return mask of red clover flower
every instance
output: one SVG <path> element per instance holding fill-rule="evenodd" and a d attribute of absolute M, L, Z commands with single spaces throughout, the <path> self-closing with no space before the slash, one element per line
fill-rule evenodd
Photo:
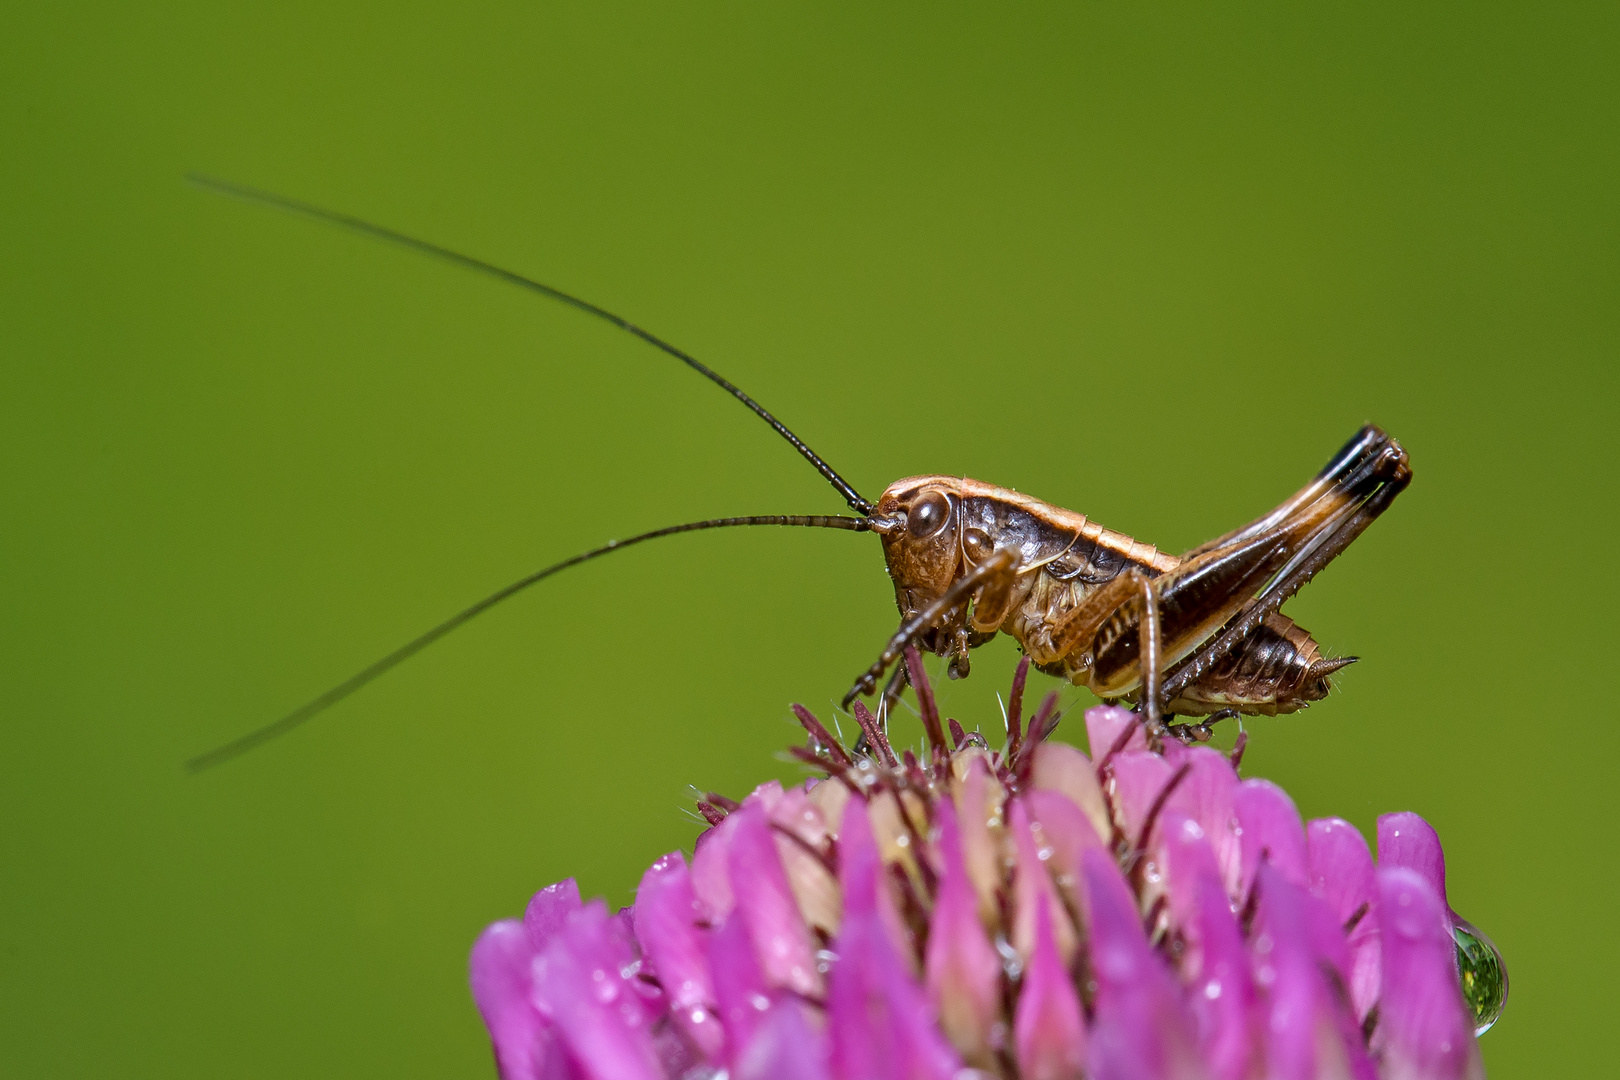
<path fill-rule="evenodd" d="M 1021 698 L 1029 661 L 1020 663 L 1007 708 L 1008 741 L 1001 751 L 939 716 L 916 653 L 908 654 L 928 742 L 924 755 L 895 751 L 872 715 L 857 702 L 861 749 L 843 747 L 805 707 L 793 707 L 811 741 L 790 751 L 823 775 L 795 788 L 767 782 L 739 803 L 711 794 L 697 804 L 709 823 L 689 861 L 678 851 L 657 859 L 643 877 L 633 906 L 611 913 L 600 899 L 584 904 L 572 879 L 541 889 L 518 919 L 490 925 L 471 952 L 471 982 L 503 1080 L 960 1080 L 971 1078 L 1165 1080 L 1480 1080 L 1484 1075 L 1476 1039 L 1500 1014 L 1508 983 L 1495 947 L 1447 907 L 1442 847 L 1434 830 L 1413 812 L 1379 818 L 1376 861 L 1359 831 L 1339 818 L 1302 821 L 1287 793 L 1265 780 L 1238 778 L 1243 738 L 1230 754 L 1171 741 L 1150 750 L 1137 714 L 1108 705 L 1084 713 L 1093 759 L 1049 738 L 1059 719 L 1053 692 L 1021 731 Z"/>

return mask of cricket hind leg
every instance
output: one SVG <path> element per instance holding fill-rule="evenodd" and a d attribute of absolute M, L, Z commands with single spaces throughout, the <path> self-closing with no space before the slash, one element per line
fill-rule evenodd
<path fill-rule="evenodd" d="M 1399 443 L 1376 429 L 1372 429 L 1381 439 L 1336 486 L 1347 500 L 1347 510 L 1329 515 L 1320 528 L 1312 530 L 1305 543 L 1299 546 L 1260 593 L 1245 603 L 1212 638 L 1190 653 L 1165 682 L 1163 692 L 1170 701 L 1211 676 L 1217 665 L 1242 646 L 1277 613 L 1278 609 L 1372 524 L 1410 483 L 1411 471 L 1407 454 Z M 1325 680 L 1328 674 L 1352 662 L 1355 658 L 1313 659 L 1308 673 L 1311 678 Z"/>
<path fill-rule="evenodd" d="M 1161 709 L 1241 645 L 1289 598 L 1368 526 L 1408 484 L 1411 475 L 1403 448 L 1379 430 L 1369 427 L 1338 455 L 1323 474 L 1334 478 L 1324 490 L 1314 482 L 1283 506 L 1293 508 L 1280 523 L 1272 525 L 1276 512 L 1259 520 L 1265 527 L 1239 529 L 1230 542 L 1217 547 L 1204 546 L 1177 567 L 1153 579 L 1161 618 L 1161 663 L 1172 671 L 1162 688 Z M 1101 696 L 1119 696 L 1139 685 L 1142 671 L 1140 635 L 1131 632 L 1134 607 L 1122 606 L 1097 627 L 1088 686 Z"/>
<path fill-rule="evenodd" d="M 847 708 L 856 697 L 874 692 L 877 682 L 910 645 L 945 620 L 958 608 L 970 602 L 977 591 L 984 589 L 987 601 L 1011 588 L 1016 572 L 1018 555 L 1013 549 L 1003 548 L 959 578 L 939 597 L 904 621 L 888 641 L 878 658 L 843 697 L 842 707 Z"/>
<path fill-rule="evenodd" d="M 1377 426 L 1367 424 L 1351 437 L 1310 482 L 1279 506 L 1244 526 L 1198 546 L 1180 556 L 1185 563 L 1205 553 L 1251 538 L 1278 527 L 1318 500 L 1331 493 L 1351 476 L 1357 468 L 1379 453 L 1393 440 Z"/>

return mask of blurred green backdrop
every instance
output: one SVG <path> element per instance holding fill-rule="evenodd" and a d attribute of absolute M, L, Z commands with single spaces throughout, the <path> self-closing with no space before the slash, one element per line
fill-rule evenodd
<path fill-rule="evenodd" d="M 869 495 L 908 473 L 959 472 L 1027 490 L 1176 551 L 1248 519 L 1296 489 L 1363 420 L 1383 423 L 1409 447 L 1418 478 L 1393 511 L 1289 609 L 1331 649 L 1363 656 L 1334 698 L 1300 717 L 1258 722 L 1246 771 L 1285 783 L 1310 816 L 1419 809 L 1446 839 L 1453 905 L 1497 938 L 1513 974 L 1507 1017 L 1482 1043 L 1493 1077 L 1575 1075 L 1611 1064 L 1600 1010 L 1616 965 L 1614 791 L 1610 760 L 1617 309 L 1616 10 L 1612 5 L 1057 5 L 981 14 L 919 6 L 18 5 L 0 42 L 0 816 L 0 1057 L 13 1076 L 492 1076 L 486 1042 L 464 986 L 464 957 L 478 930 L 560 876 L 622 904 L 650 859 L 695 837 L 686 784 L 741 794 L 782 765 L 794 699 L 826 713 L 896 618 L 876 541 L 844 534 L 753 530 L 668 540 L 578 570 L 489 615 L 296 735 L 198 779 L 181 775 L 181 760 L 280 714 L 494 586 L 604 539 L 702 515 L 838 511 L 839 498 L 735 402 L 645 346 L 567 310 L 407 252 L 187 188 L 181 174 L 198 169 L 365 215 L 577 290 L 695 351 L 771 407 Z M 1015 654 L 997 643 L 944 696 L 953 715 L 991 727 Z"/>

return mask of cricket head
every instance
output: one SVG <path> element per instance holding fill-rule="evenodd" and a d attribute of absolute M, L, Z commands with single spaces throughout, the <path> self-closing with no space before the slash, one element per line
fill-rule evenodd
<path fill-rule="evenodd" d="M 897 480 L 882 493 L 873 516 L 874 530 L 881 534 L 888 571 L 894 583 L 897 602 L 903 613 L 913 613 L 944 593 L 956 578 L 962 564 L 960 532 L 961 478 L 941 475 L 927 475 Z"/>

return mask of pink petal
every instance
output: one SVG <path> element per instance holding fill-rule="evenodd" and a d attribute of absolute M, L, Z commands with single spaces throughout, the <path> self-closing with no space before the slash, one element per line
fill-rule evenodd
<path fill-rule="evenodd" d="M 1174 739 L 1166 739 L 1161 741 L 1160 754 L 1173 769 L 1177 769 L 1186 761 L 1191 748 Z"/>
<path fill-rule="evenodd" d="M 827 1040 L 824 1033 L 806 1019 L 806 1006 L 789 999 L 770 1011 L 747 1049 L 736 1061 L 729 1074 L 739 1080 L 827 1080 L 829 1073 Z"/>
<path fill-rule="evenodd" d="M 1097 986 L 1094 1015 L 1090 1034 L 1091 1080 L 1163 1080 L 1203 1075 L 1192 1040 L 1193 1021 L 1181 1004 L 1178 989 L 1163 961 L 1150 947 L 1140 923 L 1135 901 L 1113 861 L 1103 851 L 1091 850 L 1082 855 L 1082 880 L 1088 903 L 1092 967 Z"/>
<path fill-rule="evenodd" d="M 646 966 L 645 959 L 640 956 L 634 928 L 634 910 L 626 906 L 607 918 L 604 931 L 605 938 L 611 942 L 615 955 L 621 958 L 620 972 L 626 991 L 623 1007 L 628 1016 L 633 1009 L 637 1013 L 632 1022 L 650 1025 L 667 1015 L 667 999 L 660 986 L 639 977 Z"/>
<path fill-rule="evenodd" d="M 1050 919 L 1057 947 L 1065 962 L 1072 958 L 1077 946 L 1077 935 L 1057 895 L 1046 865 L 1053 851 L 1049 848 L 1041 848 L 1035 841 L 1024 799 L 1020 798 L 1010 802 L 1009 823 L 1017 851 L 1015 879 L 1015 910 L 1012 931 L 1013 945 L 1027 962 L 1034 948 L 1039 912 L 1044 909 Z"/>
<path fill-rule="evenodd" d="M 997 836 L 990 826 L 991 819 L 999 819 L 1001 811 L 998 784 L 992 790 L 992 781 L 985 760 L 975 754 L 956 792 L 956 807 L 962 832 L 965 863 L 977 894 L 981 918 L 989 923 L 997 917 L 997 894 L 1001 884 L 1001 855 Z"/>
<path fill-rule="evenodd" d="M 1082 923 L 1087 932 L 1088 939 L 1100 933 L 1093 924 L 1092 898 L 1097 889 L 1094 885 L 1088 885 L 1086 874 L 1088 865 L 1091 873 L 1111 877 L 1115 883 L 1108 888 L 1113 892 L 1132 897 L 1132 891 L 1110 849 L 1105 847 L 1082 851 L 1080 857 L 1080 873 L 1078 877 L 1079 906 Z M 1094 860 L 1087 858 L 1094 852 L 1099 857 Z"/>
<path fill-rule="evenodd" d="M 921 986 L 916 983 L 888 940 L 887 934 L 872 914 L 849 915 L 834 948 L 840 957 L 829 976 L 828 1023 L 833 1075 L 841 1080 L 952 1080 L 961 1068 L 960 1060 L 939 1032 Z"/>
<path fill-rule="evenodd" d="M 903 801 L 893 791 L 880 791 L 872 794 L 866 803 L 867 815 L 884 868 L 885 879 L 897 868 L 915 883 L 920 879 L 919 860 L 926 858 L 927 850 L 914 850 L 914 835 L 919 837 L 927 831 L 926 812 L 914 796 Z M 891 928 L 898 930 L 895 941 L 904 955 L 910 956 L 909 933 L 897 917 Z"/>
<path fill-rule="evenodd" d="M 719 824 L 700 834 L 696 842 L 691 870 L 694 892 L 707 921 L 717 924 L 728 919 L 736 903 L 731 888 L 729 865 L 729 852 L 737 821 L 736 814 L 731 814 Z"/>
<path fill-rule="evenodd" d="M 1442 846 L 1436 831 L 1418 814 L 1411 812 L 1398 812 L 1380 815 L 1377 825 L 1378 868 L 1404 867 L 1420 874 L 1439 899 L 1442 909 L 1446 909 L 1445 864 Z"/>
<path fill-rule="evenodd" d="M 1111 816 L 1106 798 L 1098 781 L 1093 763 L 1076 748 L 1065 743 L 1046 741 L 1034 748 L 1035 754 L 1031 780 L 1036 789 L 1061 793 L 1069 798 L 1088 818 L 1094 831 L 1100 835 L 1110 835 L 1112 827 Z"/>
<path fill-rule="evenodd" d="M 774 824 L 790 829 L 813 847 L 819 847 L 827 840 L 828 832 L 821 809 L 811 800 L 808 790 L 800 785 L 782 792 L 773 805 L 768 806 L 768 818 Z"/>
<path fill-rule="evenodd" d="M 977 899 L 966 868 L 956 816 L 949 800 L 941 800 L 936 807 L 936 823 L 940 833 L 939 846 L 943 865 L 930 924 L 925 969 L 926 985 L 946 1036 L 971 1064 L 986 1065 L 991 1061 L 990 1033 L 1000 1014 L 999 1001 L 1001 962 L 979 919 Z"/>
<path fill-rule="evenodd" d="M 818 998 L 823 991 L 822 978 L 816 966 L 815 944 L 800 913 L 780 859 L 763 805 L 751 802 L 729 816 L 726 822 L 735 821 L 728 858 L 731 891 L 736 901 L 735 916 L 743 921 L 768 984 Z"/>
<path fill-rule="evenodd" d="M 1104 764 L 1104 758 L 1115 744 L 1121 732 L 1130 727 L 1134 731 L 1121 751 L 1143 751 L 1147 749 L 1146 738 L 1138 715 L 1120 706 L 1099 705 L 1087 710 L 1084 715 L 1092 759 L 1099 765 Z"/>
<path fill-rule="evenodd" d="M 555 933 L 562 928 L 569 916 L 581 908 L 580 894 L 575 879 L 569 878 L 542 889 L 533 896 L 526 907 L 523 919 L 523 923 L 537 950 L 543 949 Z"/>
<path fill-rule="evenodd" d="M 1339 818 L 1315 819 L 1307 823 L 1307 858 L 1311 892 L 1325 902 L 1341 928 L 1360 912 L 1360 917 L 1346 938 L 1350 995 L 1358 1017 L 1363 1019 L 1378 997 L 1380 953 L 1375 870 L 1365 839 L 1353 825 Z"/>
<path fill-rule="evenodd" d="M 767 812 L 772 811 L 784 794 L 780 781 L 772 779 L 757 786 L 745 802 L 752 801 L 762 803 Z"/>
<path fill-rule="evenodd" d="M 480 935 L 471 953 L 469 971 L 472 994 L 491 1037 L 499 1075 L 504 1080 L 563 1080 L 574 1072 L 551 1027 L 530 1001 L 531 966 L 538 951 L 523 924 L 515 919 L 493 923 Z"/>
<path fill-rule="evenodd" d="M 899 912 L 889 885 L 888 873 L 876 831 L 876 825 L 887 817 L 893 825 L 894 799 L 886 793 L 875 805 L 863 799 L 851 799 L 845 810 L 845 819 L 839 839 L 839 874 L 846 917 L 850 910 L 874 912 L 888 935 L 896 956 L 910 967 L 914 965 L 910 933 Z M 858 815 L 852 822 L 849 816 L 853 808 Z"/>
<path fill-rule="evenodd" d="M 1242 932 L 1235 917 L 1214 852 L 1198 823 L 1178 812 L 1169 811 L 1163 824 L 1170 904 L 1189 946 L 1183 967 L 1187 1000 L 1196 1020 L 1202 1057 L 1215 1080 L 1243 1080 L 1250 1075 L 1256 1049 L 1253 1020 L 1256 998 Z"/>
<path fill-rule="evenodd" d="M 840 842 L 840 875 L 845 889 L 845 918 L 832 950 L 838 955 L 828 981 L 827 1010 L 832 1073 L 841 1080 L 950 1080 L 960 1068 L 960 1061 L 939 1032 L 922 986 L 914 979 L 883 924 L 879 896 L 881 862 L 864 800 L 851 799 L 844 812 Z"/>
<path fill-rule="evenodd" d="M 1260 907 L 1253 947 L 1256 979 L 1264 993 L 1267 1073 L 1275 1080 L 1313 1080 L 1320 1076 L 1349 1076 L 1374 1080 L 1373 1065 L 1363 1049 L 1357 1022 L 1339 1002 L 1330 983 L 1325 979 L 1312 928 L 1312 908 L 1323 904 L 1290 881 L 1282 871 L 1266 862 L 1258 870 Z"/>
<path fill-rule="evenodd" d="M 841 782 L 834 780 L 817 780 L 813 778 L 806 781 L 804 789 L 808 800 L 822 815 L 825 827 L 831 835 L 837 835 L 840 831 L 843 810 L 850 797 L 849 788 Z"/>
<path fill-rule="evenodd" d="M 1188 766 L 1188 772 L 1167 801 L 1167 809 L 1179 810 L 1198 823 L 1212 849 L 1229 893 L 1237 893 L 1241 871 L 1240 844 L 1236 830 L 1235 797 L 1239 778 L 1225 755 L 1208 747 L 1186 748 L 1177 769 L 1182 762 Z"/>
<path fill-rule="evenodd" d="M 1380 868 L 1377 873 L 1380 902 L 1383 983 L 1375 1041 L 1382 1054 L 1383 1075 L 1389 1080 L 1483 1080 L 1484 1072 L 1473 1031 L 1474 1020 L 1463 999 L 1457 973 L 1455 946 L 1448 928 L 1445 902 L 1423 874 L 1405 867 Z M 1384 850 L 1381 819 L 1380 852 Z"/>
<path fill-rule="evenodd" d="M 1281 788 L 1269 781 L 1256 779 L 1240 782 L 1234 794 L 1234 810 L 1238 823 L 1241 870 L 1240 875 L 1240 890 L 1233 898 L 1239 905 L 1246 901 L 1263 854 L 1267 862 L 1278 869 L 1289 882 L 1304 888 L 1308 879 L 1305 836 L 1303 825 L 1293 802 Z"/>
<path fill-rule="evenodd" d="M 846 806 L 839 841 L 839 875 L 845 903 L 846 917 L 853 914 L 871 915 L 877 910 L 882 883 L 883 865 L 874 834 L 866 800 L 855 798 Z"/>
<path fill-rule="evenodd" d="M 533 964 L 533 999 L 539 1011 L 553 1023 L 588 1080 L 662 1080 L 662 1068 L 647 1027 L 645 1007 L 635 988 L 628 985 L 636 968 L 634 953 L 619 927 L 597 900 L 572 915 Z"/>
<path fill-rule="evenodd" d="M 1340 818 L 1312 819 L 1307 826 L 1307 854 L 1308 884 L 1312 893 L 1325 901 L 1341 922 L 1348 919 L 1364 904 L 1370 904 L 1377 896 L 1372 857 L 1365 840 L 1354 826 Z"/>
<path fill-rule="evenodd" d="M 775 1006 L 778 995 L 768 986 L 756 957 L 745 926 L 740 919 L 733 919 L 711 934 L 708 944 L 708 958 L 714 986 L 716 1006 L 723 1031 L 727 1061 L 739 1061 L 752 1044 L 767 1015 Z"/>
<path fill-rule="evenodd" d="M 1174 771 L 1162 756 L 1145 751 L 1131 751 L 1117 754 L 1112 763 L 1114 799 L 1119 821 L 1128 841 L 1133 845 L 1140 842 L 1142 828 L 1154 802 L 1171 778 Z"/>
<path fill-rule="evenodd" d="M 1179 810 L 1166 808 L 1157 830 L 1162 839 L 1161 850 L 1168 907 L 1172 925 L 1179 927 L 1187 937 L 1189 945 L 1195 952 L 1198 946 L 1196 927 L 1198 909 L 1197 892 L 1204 879 L 1211 875 L 1220 880 L 1220 870 L 1205 831 L 1198 822 Z"/>
<path fill-rule="evenodd" d="M 836 880 L 811 850 L 823 850 L 828 840 L 828 832 L 822 811 L 811 799 L 803 787 L 794 787 L 782 793 L 768 809 L 768 818 L 773 827 L 775 843 L 797 905 L 806 922 L 830 935 L 836 933 L 841 915 L 841 896 Z"/>
<path fill-rule="evenodd" d="M 895 955 L 910 963 L 905 954 L 910 949 L 910 938 L 897 909 L 889 886 L 886 867 L 875 830 L 875 819 L 882 810 L 863 799 L 852 799 L 847 807 L 839 841 L 839 874 L 846 917 L 852 912 L 874 915 L 887 933 Z"/>
<path fill-rule="evenodd" d="M 1055 942 L 1049 908 L 1043 906 L 1038 909 L 1034 946 L 1024 973 L 1018 1001 L 1014 1030 L 1017 1058 L 1023 1080 L 1076 1080 L 1082 1075 L 1087 1056 L 1086 1035 L 1082 1009 L 1075 987 Z"/>
<path fill-rule="evenodd" d="M 1046 865 L 1060 890 L 1078 906 L 1080 889 L 1079 880 L 1080 858 L 1083 851 L 1095 848 L 1106 849 L 1106 843 L 1093 827 L 1091 818 L 1066 796 L 1056 791 L 1035 789 L 1026 793 L 1021 797 L 1028 811 L 1037 842 L 1041 850 L 1051 852 Z"/>
<path fill-rule="evenodd" d="M 651 1037 L 654 1050 L 660 1064 L 662 1076 L 688 1078 L 707 1077 L 715 1071 L 705 1057 L 682 1032 L 678 1027 L 671 1023 L 662 1023 L 653 1028 Z"/>
<path fill-rule="evenodd" d="M 642 952 L 667 997 L 671 1016 L 709 1061 L 718 1061 L 724 1043 L 715 1009 L 716 997 L 708 965 L 708 931 L 699 925 L 702 916 L 682 853 L 673 852 L 657 860 L 644 874 L 635 898 L 635 932 Z"/>
<path fill-rule="evenodd" d="M 1312 952 L 1323 974 L 1338 981 L 1335 991 L 1339 996 L 1336 1000 L 1343 1000 L 1350 984 L 1350 957 L 1341 920 L 1337 919 L 1326 903 L 1290 882 L 1290 887 L 1300 892 L 1303 897 L 1304 926 Z"/>

